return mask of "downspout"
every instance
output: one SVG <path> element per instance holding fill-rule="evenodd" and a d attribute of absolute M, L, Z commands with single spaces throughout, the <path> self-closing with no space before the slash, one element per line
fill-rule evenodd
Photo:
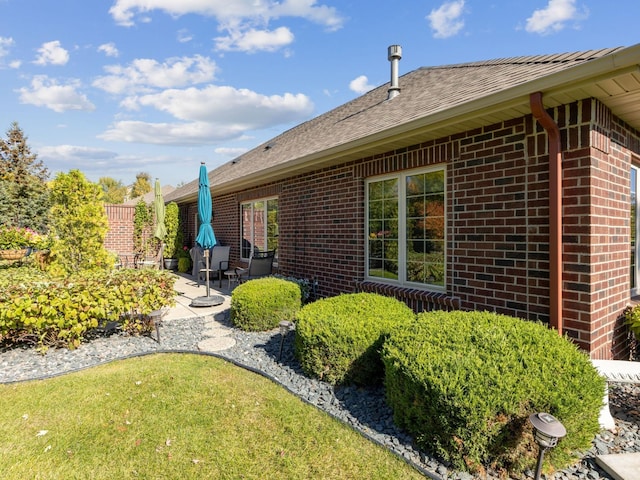
<path fill-rule="evenodd" d="M 563 301 L 562 284 L 562 161 L 561 140 L 559 127 L 544 108 L 542 101 L 542 92 L 535 92 L 530 95 L 530 105 L 533 116 L 546 131 L 548 138 L 549 166 L 549 229 L 550 291 L 550 327 L 557 329 L 559 336 L 563 335 L 563 322 L 562 307 Z"/>

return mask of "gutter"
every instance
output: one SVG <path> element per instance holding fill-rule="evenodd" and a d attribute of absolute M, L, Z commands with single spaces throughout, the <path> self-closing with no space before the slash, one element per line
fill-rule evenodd
<path fill-rule="evenodd" d="M 544 108 L 542 101 L 542 92 L 530 93 L 530 104 L 532 113 L 534 117 L 546 131 L 548 138 L 549 170 L 549 255 L 550 273 L 550 327 L 555 328 L 561 337 L 563 333 L 562 308 L 563 299 L 562 282 L 562 161 L 561 140 L 559 128 L 553 119 Z"/>

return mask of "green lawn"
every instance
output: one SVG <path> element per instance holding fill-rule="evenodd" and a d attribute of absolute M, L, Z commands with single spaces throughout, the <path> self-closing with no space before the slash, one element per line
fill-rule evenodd
<path fill-rule="evenodd" d="M 389 452 L 263 377 L 212 357 L 182 354 L 159 354 L 125 360 L 52 379 L 0 386 L 0 469 L 3 479 L 236 479 L 357 479 L 424 478 L 418 472 Z"/>

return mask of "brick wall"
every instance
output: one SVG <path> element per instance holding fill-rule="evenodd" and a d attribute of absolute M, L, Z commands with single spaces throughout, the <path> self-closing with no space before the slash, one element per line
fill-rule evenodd
<path fill-rule="evenodd" d="M 129 253 L 133 252 L 134 248 L 133 242 L 135 206 L 129 205 L 124 205 L 106 204 L 105 209 L 109 225 L 109 229 L 105 241 L 105 247 L 107 250 L 119 253 Z"/>
<path fill-rule="evenodd" d="M 364 182 L 367 177 L 442 163 L 447 164 L 447 274 L 445 295 L 421 295 L 414 290 L 392 289 L 390 294 L 409 299 L 415 304 L 440 303 L 443 307 L 493 311 L 532 320 L 549 322 L 549 172 L 547 135 L 530 114 L 517 119 L 330 168 L 326 168 L 247 191 L 213 198 L 214 229 L 219 240 L 231 246 L 231 262 L 238 264 L 240 239 L 240 203 L 273 196 L 279 197 L 279 271 L 284 274 L 317 279 L 320 296 L 362 290 L 387 292 L 391 289 L 364 281 Z M 565 331 L 595 358 L 621 358 L 626 350 L 626 329 L 621 325 L 620 314 L 629 301 L 629 170 L 633 153 L 640 154 L 638 134 L 616 120 L 605 107 L 595 101 L 585 100 L 549 110 L 561 130 L 563 154 L 563 316 Z M 195 204 L 181 207 L 189 233 L 194 230 Z"/>

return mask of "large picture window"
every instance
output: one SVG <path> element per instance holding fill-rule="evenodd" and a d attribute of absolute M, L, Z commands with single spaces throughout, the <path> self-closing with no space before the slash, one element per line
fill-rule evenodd
<path fill-rule="evenodd" d="M 241 206 L 241 227 L 242 231 L 241 258 L 247 261 L 255 251 L 261 251 L 276 250 L 277 256 L 278 238 L 278 201 L 275 197 L 274 199 L 267 199 L 244 203 Z"/>
<path fill-rule="evenodd" d="M 367 253 L 366 275 L 370 279 L 376 279 L 393 283 L 426 286 L 441 290 L 445 287 L 445 170 L 441 167 L 417 172 L 406 172 L 392 176 L 367 181 Z"/>

